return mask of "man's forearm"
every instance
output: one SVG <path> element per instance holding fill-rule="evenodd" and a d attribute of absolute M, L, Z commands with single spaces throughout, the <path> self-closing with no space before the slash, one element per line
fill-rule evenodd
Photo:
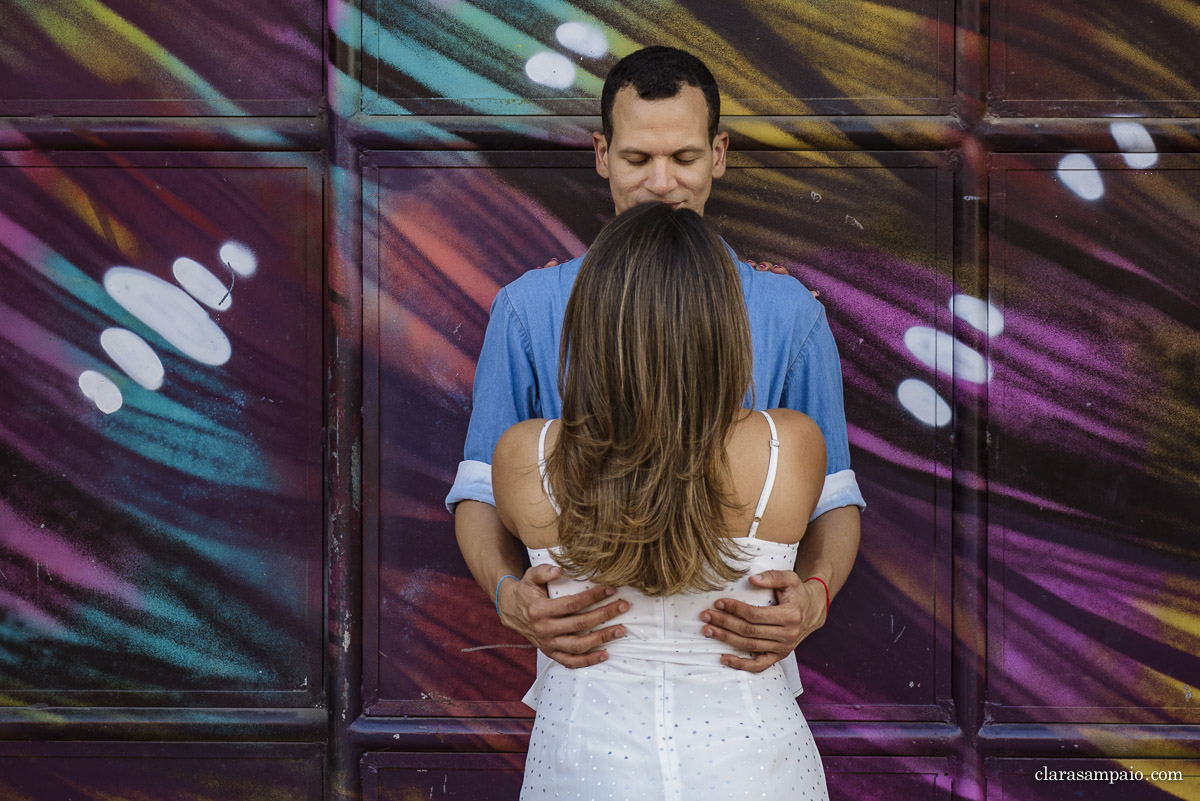
<path fill-rule="evenodd" d="M 494 507 L 489 504 L 477 501 L 463 500 L 457 506 L 455 512 L 455 531 L 458 544 L 470 572 L 489 597 L 494 600 L 495 586 L 502 576 L 509 574 L 520 577 L 524 571 L 523 552 L 517 539 L 505 529 Z"/>
<path fill-rule="evenodd" d="M 830 601 L 835 597 L 844 584 L 855 562 L 860 540 L 860 512 L 857 506 L 846 506 L 830 510 L 810 523 L 799 545 L 795 570 L 802 580 L 816 575 L 827 583 Z"/>

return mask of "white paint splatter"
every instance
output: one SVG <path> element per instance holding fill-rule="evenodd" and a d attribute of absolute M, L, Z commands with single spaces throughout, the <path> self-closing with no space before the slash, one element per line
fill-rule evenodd
<path fill-rule="evenodd" d="M 901 383 L 897 391 L 897 396 L 902 406 L 921 422 L 927 425 L 938 427 L 946 426 L 951 420 L 951 410 L 947 402 L 941 398 L 933 387 L 926 383 L 917 379 L 907 379 Z"/>
<path fill-rule="evenodd" d="M 183 353 L 193 359 L 207 365 L 218 366 L 227 362 L 231 356 L 231 345 L 225 335 L 200 306 L 181 289 L 147 272 L 129 267 L 113 267 L 106 272 L 103 281 L 105 288 L 115 301 Z"/>
<path fill-rule="evenodd" d="M 1080 197 L 1086 200 L 1096 200 L 1104 195 L 1104 186 L 1102 178 L 1094 162 L 1089 156 L 1079 153 L 1073 153 L 1067 155 L 1060 161 L 1057 172 L 1059 179 L 1070 189 Z"/>
<path fill-rule="evenodd" d="M 575 68 L 571 61 L 563 55 L 547 51 L 533 55 L 526 63 L 525 68 L 527 76 L 536 83 L 555 89 L 568 89 L 575 81 Z"/>
<path fill-rule="evenodd" d="M 164 378 L 164 368 L 158 356 L 144 339 L 132 331 L 120 328 L 108 328 L 103 331 L 100 337 L 102 347 L 115 364 L 140 385 L 149 390 L 157 390 L 162 386 Z"/>
<path fill-rule="evenodd" d="M 564 23 L 556 29 L 556 39 L 563 46 L 581 55 L 591 58 L 600 58 L 608 52 L 608 44 L 604 31 L 592 24 L 572 21 Z"/>
<path fill-rule="evenodd" d="M 1142 124 L 1135 122 L 1112 122 L 1110 126 L 1110 131 L 1118 147 L 1124 152 L 1123 157 L 1130 168 L 1143 169 L 1151 167 L 1159 161 L 1153 139 L 1149 132 Z"/>
<path fill-rule="evenodd" d="M 979 384 L 985 383 L 991 379 L 993 371 L 981 354 L 948 334 L 926 326 L 914 326 L 904 333 L 904 343 L 913 355 L 926 365 L 951 376 L 956 376 L 966 381 Z"/>
<path fill-rule="evenodd" d="M 953 314 L 990 337 L 996 337 L 1003 331 L 1004 325 L 1003 313 L 996 307 L 989 302 L 964 294 L 959 294 L 952 297 L 949 302 L 949 307 Z"/>
<path fill-rule="evenodd" d="M 232 294 L 229 289 L 219 278 L 198 262 L 186 257 L 175 260 L 172 271 L 177 282 L 197 300 L 212 309 L 219 311 L 224 311 L 230 308 L 232 301 Z"/>
<path fill-rule="evenodd" d="M 219 250 L 219 258 L 239 275 L 245 277 L 253 275 L 257 268 L 257 260 L 255 254 L 243 244 L 231 241 L 223 244 Z"/>
<path fill-rule="evenodd" d="M 123 397 L 118 387 L 107 377 L 95 371 L 87 370 L 80 375 L 78 381 L 80 388 L 85 396 L 93 400 L 99 410 L 105 414 L 112 414 L 121 408 L 123 404 Z"/>

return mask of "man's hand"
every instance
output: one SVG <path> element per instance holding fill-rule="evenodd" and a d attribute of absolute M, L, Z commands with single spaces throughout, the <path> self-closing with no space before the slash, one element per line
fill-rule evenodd
<path fill-rule="evenodd" d="M 527 570 L 520 581 L 501 581 L 498 597 L 501 621 L 507 627 L 521 634 L 548 656 L 566 667 L 573 669 L 593 665 L 607 659 L 607 652 L 595 649 L 624 635 L 624 627 L 617 625 L 591 631 L 627 610 L 629 606 L 625 600 L 615 601 L 583 614 L 582 610 L 612 595 L 614 590 L 604 587 L 595 587 L 582 592 L 550 600 L 547 585 L 562 575 L 561 567 L 540 564 Z"/>
<path fill-rule="evenodd" d="M 758 606 L 728 598 L 717 600 L 714 608 L 701 613 L 704 636 L 719 640 L 735 648 L 752 653 L 751 659 L 723 655 L 720 661 L 727 666 L 755 673 L 761 672 L 793 652 L 800 642 L 824 624 L 827 613 L 825 593 L 819 582 L 802 583 L 796 572 L 774 570 L 751 576 L 749 580 L 755 586 L 774 589 L 777 606 Z"/>

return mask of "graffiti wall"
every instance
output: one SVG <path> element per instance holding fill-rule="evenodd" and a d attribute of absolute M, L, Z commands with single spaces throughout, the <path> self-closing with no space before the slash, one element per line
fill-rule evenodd
<path fill-rule="evenodd" d="M 685 47 L 704 58 L 720 82 L 731 169 L 716 184 L 706 213 L 741 257 L 775 262 L 820 295 L 841 354 L 852 464 L 867 502 L 857 565 L 823 628 L 800 645 L 801 707 L 817 735 L 833 799 L 1200 798 L 1200 292 L 1200 8 L 1171 0 L 1037 3 L 1020 0 L 625 2 L 390 0 L 165 4 L 136 0 L 13 0 L 0 27 L 0 793 L 5 799 L 301 799 L 516 798 L 533 714 L 519 700 L 533 677 L 533 648 L 503 626 L 463 563 L 443 501 L 462 455 L 477 357 L 496 290 L 540 263 L 581 255 L 613 210 L 590 149 L 603 77 L 619 58 L 650 43 Z"/>

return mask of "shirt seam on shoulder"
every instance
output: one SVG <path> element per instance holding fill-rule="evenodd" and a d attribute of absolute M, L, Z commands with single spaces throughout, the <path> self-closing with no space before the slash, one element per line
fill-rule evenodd
<path fill-rule="evenodd" d="M 802 357 L 806 357 L 808 346 L 811 341 L 812 336 L 818 325 L 825 316 L 825 311 L 823 305 L 818 314 L 814 319 L 807 332 L 801 345 L 786 372 L 786 376 L 790 377 L 797 364 L 799 363 Z"/>
<path fill-rule="evenodd" d="M 533 359 L 533 353 L 531 339 L 523 320 L 517 312 L 506 287 L 502 287 L 500 291 L 508 314 L 515 321 L 522 340 L 522 346 L 532 365 Z"/>

